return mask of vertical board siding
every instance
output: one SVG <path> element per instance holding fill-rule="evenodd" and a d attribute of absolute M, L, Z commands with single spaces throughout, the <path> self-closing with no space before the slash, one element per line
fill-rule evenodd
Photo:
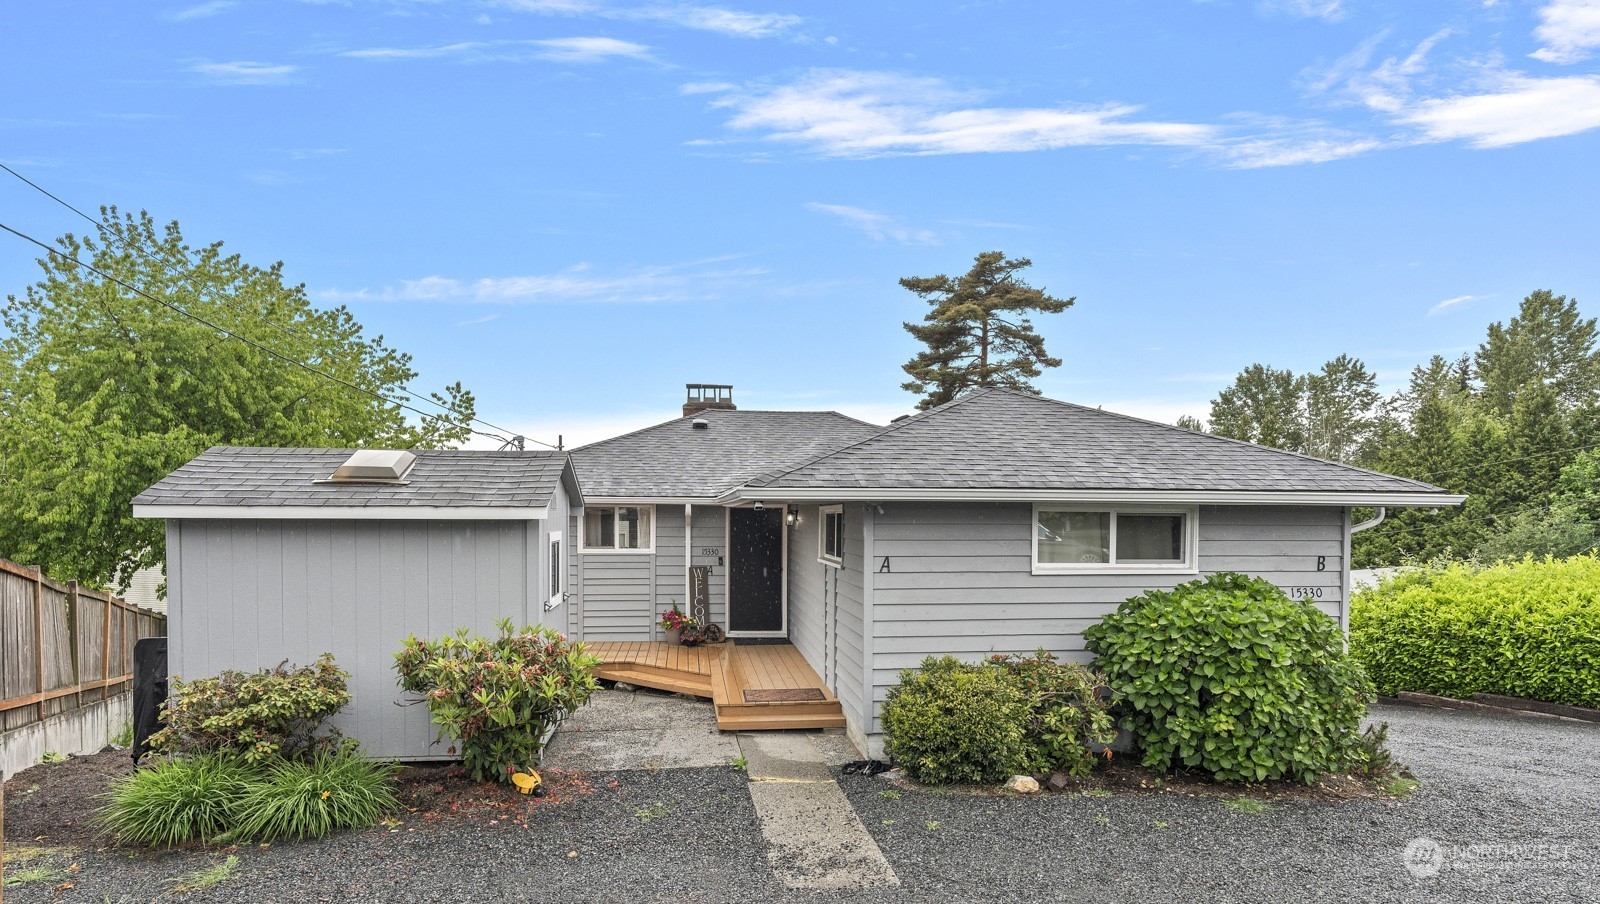
<path fill-rule="evenodd" d="M 844 552 L 842 567 L 832 567 L 819 561 L 818 533 L 821 526 L 820 506 L 801 506 L 800 525 L 789 534 L 788 579 L 788 637 L 839 700 L 847 719 L 856 725 L 864 725 L 862 632 L 863 626 L 863 506 L 851 503 L 844 508 Z"/>
<path fill-rule="evenodd" d="M 789 532 L 787 569 L 788 593 L 788 638 L 826 682 L 830 679 L 827 657 L 828 596 L 833 568 L 818 561 L 818 532 L 820 528 L 819 506 L 800 507 L 800 523 Z"/>
<path fill-rule="evenodd" d="M 874 558 L 891 560 L 889 573 L 871 572 L 874 604 L 872 734 L 881 733 L 880 705 L 902 668 L 917 666 L 925 656 L 948 654 L 973 661 L 994 652 L 1028 652 L 1041 646 L 1068 659 L 1085 662 L 1093 657 L 1083 647 L 1081 632 L 1131 597 L 1153 588 L 1167 589 L 1196 576 L 1191 574 L 1033 575 L 1031 571 L 1032 506 L 1026 503 L 895 503 L 874 518 Z M 1336 507 L 1228 507 L 1200 507 L 1198 561 L 1201 575 L 1232 570 L 1260 576 L 1284 588 L 1305 587 L 1320 589 L 1319 609 L 1338 619 L 1344 608 L 1343 510 Z M 1316 570 L 1319 555 L 1325 570 Z"/>
<path fill-rule="evenodd" d="M 360 741 L 371 755 L 412 759 L 446 756 L 444 746 L 433 747 L 435 732 L 424 706 L 395 706 L 407 698 L 397 687 L 392 658 L 407 635 L 437 636 L 464 628 L 490 634 L 501 617 L 520 623 L 528 611 L 528 523 L 519 521 L 335 521 L 191 520 L 169 527 L 169 607 L 175 624 L 169 653 L 171 672 L 189 678 L 209 677 L 225 669 L 256 670 L 287 660 L 302 665 L 329 651 L 350 676 L 351 704 L 333 720 L 343 733 Z"/>

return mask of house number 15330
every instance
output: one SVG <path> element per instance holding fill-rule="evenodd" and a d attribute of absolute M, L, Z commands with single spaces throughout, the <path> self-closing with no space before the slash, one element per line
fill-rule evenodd
<path fill-rule="evenodd" d="M 1291 587 L 1287 589 L 1291 598 L 1300 599 L 1321 599 L 1324 593 L 1324 589 L 1320 587 Z"/>

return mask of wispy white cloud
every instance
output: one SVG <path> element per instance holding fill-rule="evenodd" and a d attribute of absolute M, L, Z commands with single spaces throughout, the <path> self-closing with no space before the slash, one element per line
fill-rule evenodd
<path fill-rule="evenodd" d="M 937 244 L 938 236 L 930 230 L 910 227 L 890 215 L 853 206 L 812 202 L 805 205 L 807 209 L 836 217 L 846 225 L 860 231 L 877 242 L 891 240 L 903 245 L 924 245 Z"/>
<path fill-rule="evenodd" d="M 543 58 L 556 61 L 585 63 L 598 62 L 617 57 L 640 59 L 649 59 L 649 48 L 644 45 L 607 37 L 569 37 L 541 40 L 534 42 L 543 49 L 539 55 Z"/>
<path fill-rule="evenodd" d="M 1428 313 L 1430 316 L 1439 314 L 1453 307 L 1486 297 L 1481 295 L 1462 295 L 1442 300 L 1430 307 Z"/>
<path fill-rule="evenodd" d="M 1461 140 L 1477 148 L 1505 147 L 1542 139 L 1572 135 L 1600 127 L 1600 76 L 1576 76 L 1553 78 L 1535 78 L 1516 73 L 1506 73 L 1489 90 L 1421 100 L 1398 117 L 1398 121 L 1418 127 L 1427 139 L 1435 141 Z"/>
<path fill-rule="evenodd" d="M 1541 22 L 1533 34 L 1544 46 L 1530 55 L 1545 62 L 1568 64 L 1586 59 L 1600 49 L 1600 0 L 1553 0 L 1539 10 Z"/>
<path fill-rule="evenodd" d="M 617 7 L 589 0 L 498 0 L 497 5 L 505 8 L 549 15 L 580 16 L 618 20 L 657 22 L 684 28 L 707 31 L 733 37 L 750 38 L 763 38 L 779 36 L 795 28 L 804 20 L 796 15 L 780 13 L 756 13 L 711 6 L 681 5 L 660 5 L 637 7 Z"/>
<path fill-rule="evenodd" d="M 1393 145 L 1461 141 L 1477 148 L 1495 148 L 1575 134 L 1600 127 L 1600 76 L 1538 77 L 1504 68 L 1497 58 L 1485 60 L 1456 60 L 1442 72 L 1430 63 L 1430 54 L 1450 33 L 1447 29 L 1430 36 L 1405 55 L 1390 56 L 1377 63 L 1371 62 L 1386 33 L 1375 35 L 1323 72 L 1308 74 L 1307 87 L 1312 94 L 1322 94 L 1338 102 L 1357 103 L 1385 116 L 1398 130 Z"/>
<path fill-rule="evenodd" d="M 192 65 L 189 70 L 216 82 L 240 85 L 271 85 L 288 83 L 300 67 L 287 64 L 270 64 L 251 61 L 233 61 L 218 63 L 204 63 Z"/>
<path fill-rule="evenodd" d="M 541 59 L 562 62 L 592 63 L 614 58 L 650 59 L 650 48 L 642 44 L 605 37 L 584 37 L 580 36 L 548 39 L 483 41 L 467 41 L 423 47 L 377 47 L 342 51 L 337 55 L 350 58 L 377 60 L 405 60 L 447 58 L 475 61 L 520 61 L 530 59 Z"/>
<path fill-rule="evenodd" d="M 1344 18 L 1346 14 L 1342 0 L 1261 0 L 1260 7 L 1265 11 L 1309 18 L 1318 18 L 1330 21 L 1337 21 Z"/>
<path fill-rule="evenodd" d="M 1246 168 L 1317 163 L 1367 152 L 1381 145 L 1376 139 L 1332 129 L 1318 123 L 1293 122 L 1269 117 L 1238 116 L 1223 124 L 1171 121 L 1140 116 L 1141 107 L 1131 104 L 1065 105 L 1053 107 L 1009 107 L 984 104 L 982 92 L 958 90 L 941 79 L 851 70 L 814 70 L 789 83 L 733 86 L 722 83 L 692 83 L 683 87 L 684 93 L 712 95 L 712 108 L 728 111 L 727 125 L 732 131 L 826 156 L 864 158 L 881 156 L 1021 152 L 1073 147 L 1144 146 L 1179 148 L 1202 154 L 1231 167 Z"/>
<path fill-rule="evenodd" d="M 498 319 L 500 313 L 492 313 L 483 316 L 462 321 L 457 322 L 455 325 L 459 327 L 475 325 L 486 323 Z"/>
<path fill-rule="evenodd" d="M 213 16 L 228 10 L 236 5 L 235 0 L 211 0 L 211 2 L 205 2 L 171 13 L 169 18 L 174 21 L 182 21 Z"/>
<path fill-rule="evenodd" d="M 327 290 L 317 293 L 318 297 L 335 301 L 470 303 L 510 305 L 540 303 L 629 303 L 674 302 L 714 300 L 766 273 L 762 267 L 721 267 L 733 258 L 719 258 L 680 264 L 653 266 L 609 274 L 592 273 L 587 265 L 581 264 L 557 273 L 462 280 L 435 275 L 413 280 L 402 280 L 399 285 L 375 289 Z"/>

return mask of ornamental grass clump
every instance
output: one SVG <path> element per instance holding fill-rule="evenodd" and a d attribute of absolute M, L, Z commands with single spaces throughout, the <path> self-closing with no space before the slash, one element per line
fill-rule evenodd
<path fill-rule="evenodd" d="M 1180 585 L 1172 591 L 1152 591 L 1129 600 L 1084 633 L 1087 648 L 1097 654 L 1096 664 L 1120 698 L 1124 726 L 1132 730 L 1145 767 L 1163 772 L 1179 768 L 1202 770 L 1221 780 L 1262 781 L 1284 779 L 1310 783 L 1319 776 L 1361 765 L 1360 722 L 1373 691 L 1360 665 L 1346 653 L 1338 624 L 1307 601 L 1292 600 L 1271 582 L 1235 573 L 1222 573 Z"/>
<path fill-rule="evenodd" d="M 159 753 L 188 756 L 216 753 L 239 757 L 251 763 L 310 757 L 318 751 L 338 746 L 339 734 L 324 723 L 349 702 L 348 673 L 337 667 L 331 654 L 325 653 L 310 666 L 300 667 L 281 662 L 277 667 L 253 673 L 228 670 L 215 677 L 186 681 L 175 678 L 160 717 L 165 726 L 148 739 L 150 750 Z"/>
<path fill-rule="evenodd" d="M 123 843 L 155 847 L 176 845 L 219 837 L 233 828 L 239 799 L 255 776 L 255 769 L 235 755 L 207 754 L 185 759 L 164 761 L 115 780 L 105 797 L 107 804 L 99 813 L 99 821 Z"/>
<path fill-rule="evenodd" d="M 464 766 L 476 781 L 510 782 L 513 774 L 530 772 L 537 766 L 548 729 L 587 702 L 598 685 L 593 673 L 601 660 L 553 630 L 539 626 L 514 629 L 510 620 L 501 620 L 497 637 L 470 636 L 466 629 L 432 641 L 409 636 L 395 659 L 401 688 L 419 695 L 439 729 L 439 740 L 459 739 Z"/>
<path fill-rule="evenodd" d="M 1480 692 L 1600 709 L 1600 557 L 1584 555 L 1563 559 L 1524 559 L 1484 567 L 1465 562 L 1408 571 L 1354 596 L 1351 614 L 1351 652 L 1363 663 L 1380 693 L 1392 695 L 1404 690 L 1465 699 Z"/>
<path fill-rule="evenodd" d="M 249 782 L 235 805 L 235 827 L 224 837 L 266 842 L 322 838 L 337 830 L 369 827 L 399 807 L 392 787 L 401 767 L 393 762 L 374 762 L 364 757 L 353 743 L 334 750 L 321 750 L 306 761 L 280 760 L 267 765 L 256 781 Z"/>

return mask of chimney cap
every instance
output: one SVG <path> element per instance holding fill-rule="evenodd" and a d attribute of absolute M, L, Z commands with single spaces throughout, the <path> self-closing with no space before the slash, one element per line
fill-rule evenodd
<path fill-rule="evenodd" d="M 682 413 L 685 418 L 707 409 L 736 410 L 733 398 L 733 386 L 729 384 L 690 383 L 686 385 L 686 399 Z"/>

